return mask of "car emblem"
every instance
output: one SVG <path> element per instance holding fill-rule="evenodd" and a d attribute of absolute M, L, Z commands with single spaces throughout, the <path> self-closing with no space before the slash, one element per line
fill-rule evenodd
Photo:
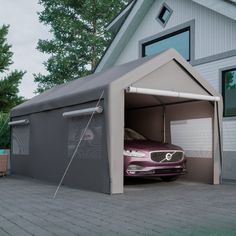
<path fill-rule="evenodd" d="M 166 161 L 170 161 L 172 158 L 172 157 L 176 152 L 176 151 L 172 153 L 168 153 L 164 156 L 166 157 L 160 161 L 160 163 L 164 162 L 166 159 Z"/>
<path fill-rule="evenodd" d="M 168 153 L 165 155 L 165 159 L 168 161 L 170 161 L 173 155 L 173 153 L 171 154 L 172 153 Z"/>

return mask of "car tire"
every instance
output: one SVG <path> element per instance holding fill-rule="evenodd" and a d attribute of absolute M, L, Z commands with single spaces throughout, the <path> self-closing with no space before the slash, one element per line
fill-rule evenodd
<path fill-rule="evenodd" d="M 178 177 L 179 176 L 163 176 L 161 177 L 160 177 L 162 181 L 167 182 L 175 181 Z"/>

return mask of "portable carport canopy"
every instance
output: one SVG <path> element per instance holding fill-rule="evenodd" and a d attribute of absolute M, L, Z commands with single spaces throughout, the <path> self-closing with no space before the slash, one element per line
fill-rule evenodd
<path fill-rule="evenodd" d="M 221 148 L 222 104 L 221 96 L 200 76 L 184 58 L 173 49 L 170 49 L 160 54 L 143 58 L 121 65 L 115 67 L 103 72 L 96 73 L 86 77 L 78 79 L 66 84 L 57 86 L 12 109 L 11 114 L 11 122 L 27 118 L 30 122 L 30 116 L 57 110 L 61 114 L 73 111 L 73 106 L 83 104 L 87 109 L 86 105 L 98 100 L 102 92 L 104 92 L 102 105 L 104 109 L 102 115 L 104 122 L 105 133 L 104 137 L 105 141 L 106 156 L 104 157 L 106 161 L 96 168 L 105 173 L 99 180 L 87 187 L 87 189 L 110 193 L 123 193 L 123 156 L 124 114 L 125 106 L 130 104 L 130 94 L 134 93 L 157 96 L 161 96 L 161 99 L 155 99 L 156 104 L 162 104 L 180 103 L 188 101 L 199 100 L 210 101 L 214 106 L 213 135 L 213 183 L 217 185 L 220 181 L 222 158 Z M 31 142 L 30 152 L 31 160 L 31 167 L 38 148 L 42 148 Z M 13 173 L 17 173 L 20 162 L 11 152 L 12 158 Z M 38 123 L 31 127 L 30 135 L 42 126 L 39 118 Z M 78 178 L 83 177 L 84 181 L 83 188 L 86 188 L 86 178 L 95 178 L 92 174 L 85 176 L 81 176 L 77 172 Z M 50 175 L 54 175 L 55 166 L 60 164 L 55 162 Z M 56 150 L 58 146 L 54 146 L 52 141 L 51 149 Z M 26 158 L 22 163 L 26 164 L 30 158 Z M 60 179 L 59 173 L 53 180 Z M 134 103 L 142 103 L 138 98 Z M 27 174 L 33 176 L 32 171 L 28 171 Z M 62 169 L 66 167 L 64 161 L 64 166 L 59 167 Z M 59 134 L 55 133 L 55 140 Z M 108 171 L 106 172 L 106 166 L 108 166 Z M 49 155 L 47 160 L 51 158 Z M 25 168 L 21 166 L 21 170 Z"/>

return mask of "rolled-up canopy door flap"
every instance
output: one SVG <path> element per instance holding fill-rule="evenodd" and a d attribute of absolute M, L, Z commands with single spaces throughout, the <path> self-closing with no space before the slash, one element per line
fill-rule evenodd
<path fill-rule="evenodd" d="M 94 113 L 95 114 L 101 114 L 103 111 L 103 107 L 99 106 L 97 107 L 88 108 L 84 109 L 76 110 L 68 112 L 65 112 L 61 115 L 63 115 L 63 117 L 67 118 L 81 116 L 89 115 Z"/>
<path fill-rule="evenodd" d="M 26 125 L 30 123 L 28 119 L 22 119 L 24 120 L 11 121 L 7 124 L 10 126 L 25 125 Z"/>
<path fill-rule="evenodd" d="M 200 100 L 209 101 L 220 101 L 220 97 L 216 96 L 204 95 L 200 94 L 188 93 L 172 91 L 164 90 L 151 89 L 145 88 L 141 88 L 129 86 L 126 90 L 127 93 L 133 93 L 151 95 L 166 96 L 170 97 L 183 98 Z"/>

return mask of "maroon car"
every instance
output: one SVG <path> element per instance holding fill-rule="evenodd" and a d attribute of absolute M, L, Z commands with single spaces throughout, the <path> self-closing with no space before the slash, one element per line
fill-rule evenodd
<path fill-rule="evenodd" d="M 153 141 L 149 140 L 142 135 L 131 129 L 125 127 L 124 148 L 124 175 L 127 177 L 159 177 L 163 180 L 168 181 L 176 179 L 178 176 L 186 173 L 186 160 L 184 156 L 184 151 L 178 146 L 170 144 Z"/>

